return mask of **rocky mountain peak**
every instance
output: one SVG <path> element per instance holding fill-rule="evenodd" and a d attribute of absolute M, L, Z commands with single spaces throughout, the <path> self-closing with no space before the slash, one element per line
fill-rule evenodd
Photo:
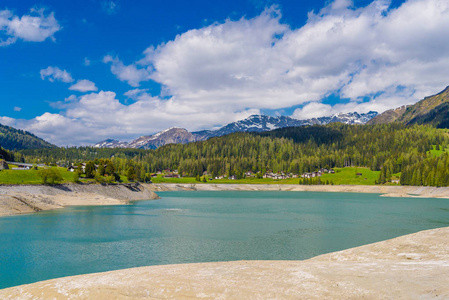
<path fill-rule="evenodd" d="M 245 119 L 230 123 L 217 130 L 206 130 L 189 133 L 186 129 L 175 127 L 169 128 L 149 136 L 142 136 L 126 145 L 130 148 L 155 149 L 166 144 L 175 143 L 186 143 L 206 140 L 212 137 L 216 137 L 238 132 L 260 132 L 272 130 L 280 128 L 318 124 L 323 125 L 334 122 L 340 122 L 348 124 L 364 124 L 373 117 L 377 115 L 377 112 L 372 112 L 360 114 L 356 112 L 334 114 L 333 116 L 315 118 L 304 120 L 300 120 L 285 116 L 276 117 L 264 115 L 252 115 Z M 112 146 L 118 142 L 113 140 L 108 145 L 107 140 L 94 145 L 103 145 L 106 147 Z"/>

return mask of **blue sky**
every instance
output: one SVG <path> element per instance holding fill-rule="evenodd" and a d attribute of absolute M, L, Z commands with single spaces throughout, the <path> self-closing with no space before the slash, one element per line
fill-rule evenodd
<path fill-rule="evenodd" d="M 174 126 L 184 127 L 191 131 L 212 128 L 256 114 L 288 115 L 298 118 L 316 117 L 350 111 L 367 112 L 371 110 L 382 111 L 402 105 L 416 102 L 425 96 L 437 93 L 449 84 L 449 40 L 444 38 L 449 35 L 449 4 L 446 0 L 370 1 L 361 0 L 309 1 L 260 1 L 256 0 L 224 1 L 133 1 L 111 0 L 57 1 L 3 0 L 0 4 L 0 91 L 2 105 L 0 123 L 27 130 L 59 146 L 91 144 L 106 138 L 129 140 Z"/>

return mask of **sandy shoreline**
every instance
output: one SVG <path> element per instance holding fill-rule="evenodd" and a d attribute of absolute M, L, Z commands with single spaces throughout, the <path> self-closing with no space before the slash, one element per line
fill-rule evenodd
<path fill-rule="evenodd" d="M 376 193 L 389 197 L 411 197 L 434 198 L 449 198 L 449 187 L 439 187 L 390 186 L 328 185 L 307 186 L 301 185 L 273 184 L 173 184 L 168 183 L 146 184 L 133 183 L 135 184 L 117 184 L 111 185 L 89 184 L 67 184 L 51 186 L 45 185 L 0 185 L 0 216 L 32 213 L 44 210 L 58 209 L 66 206 L 85 205 L 120 205 L 127 204 L 131 201 L 158 199 L 157 192 L 164 191 L 289 191 L 338 192 L 371 193 Z"/>
<path fill-rule="evenodd" d="M 325 192 L 343 192 L 366 193 L 376 193 L 388 197 L 409 197 L 432 198 L 449 198 L 449 187 L 439 187 L 405 186 L 356 185 L 300 185 L 278 184 L 192 184 L 179 184 L 158 183 L 145 186 L 154 192 L 163 191 L 213 191 L 302 191 Z"/>
<path fill-rule="evenodd" d="M 5 299 L 150 299 L 173 298 L 179 299 L 194 298 L 223 299 L 363 299 L 449 299 L 449 227 L 424 231 L 368 245 L 319 256 L 303 261 L 243 261 L 154 266 L 75 276 L 56 279 L 0 290 L 0 298 Z"/>
<path fill-rule="evenodd" d="M 56 279 L 0 290 L 0 299 L 134 299 L 138 298 L 153 299 L 167 298 L 260 299 L 272 298 L 277 299 L 415 299 L 422 298 L 449 299 L 449 227 L 425 231 L 377 243 L 319 256 L 303 261 L 243 261 L 154 266 L 75 276 Z M 0 186 L 0 215 L 27 213 L 73 205 L 121 205 L 137 200 L 157 199 L 157 191 L 303 191 L 376 193 L 392 197 L 404 197 L 449 198 L 449 188 L 390 186 L 328 186 L 213 184 L 143 184 L 121 185 L 79 185 L 69 184 L 54 186 Z"/>

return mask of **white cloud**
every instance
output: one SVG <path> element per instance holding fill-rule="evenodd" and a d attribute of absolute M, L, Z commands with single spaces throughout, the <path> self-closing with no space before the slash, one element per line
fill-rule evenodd
<path fill-rule="evenodd" d="M 50 66 L 45 69 L 40 70 L 41 79 L 44 80 L 47 78 L 50 82 L 59 81 L 61 81 L 67 83 L 73 82 L 74 80 L 70 74 L 66 70 L 62 70 L 59 68 Z"/>
<path fill-rule="evenodd" d="M 113 57 L 109 55 L 106 55 L 103 60 L 104 63 L 111 63 L 111 72 L 115 75 L 122 81 L 126 81 L 129 85 L 134 87 L 138 87 L 140 82 L 149 80 L 149 73 L 147 69 L 139 69 L 135 64 L 127 65 L 129 66 L 124 65 L 122 61 L 120 61 L 117 57 Z"/>
<path fill-rule="evenodd" d="M 0 46 L 6 46 L 14 43 L 19 39 L 32 42 L 41 42 L 49 38 L 54 40 L 54 33 L 60 30 L 61 27 L 55 18 L 53 12 L 46 15 L 44 9 L 30 9 L 30 15 L 24 15 L 21 17 L 14 15 L 10 10 L 0 10 L 0 34 L 6 37 L 6 40 L 0 40 Z"/>
<path fill-rule="evenodd" d="M 69 90 L 72 90 L 82 92 L 97 91 L 98 89 L 95 84 L 94 82 L 85 79 L 83 80 L 78 80 L 76 83 L 69 87 Z"/>
<path fill-rule="evenodd" d="M 48 79 L 50 82 L 59 81 L 69 83 L 76 81 L 72 77 L 70 73 L 65 70 L 61 70 L 60 68 L 50 66 L 40 71 L 40 75 L 42 80 Z M 95 84 L 96 83 L 86 79 L 81 80 L 77 80 L 77 82 L 69 87 L 69 90 L 72 90 L 82 92 L 97 91 L 98 89 Z"/>
<path fill-rule="evenodd" d="M 106 91 L 95 92 L 77 97 L 73 95 L 60 102 L 56 103 L 54 107 L 62 108 L 65 112 L 58 114 L 47 113 L 29 120 L 0 117 L 0 123 L 30 131 L 46 140 L 61 146 L 87 145 L 92 144 L 109 137 L 113 137 L 123 140 L 129 140 L 139 136 L 151 134 L 172 126 L 184 127 L 191 131 L 204 129 L 203 124 L 220 124 L 230 120 L 235 121 L 261 112 L 254 109 L 233 112 L 226 110 L 211 112 L 206 110 L 197 112 L 188 111 L 170 100 L 162 100 L 143 92 L 136 96 L 136 102 L 129 105 L 120 104 L 114 92 Z"/>
<path fill-rule="evenodd" d="M 449 3 L 445 0 L 410 0 L 395 9 L 390 9 L 388 1 L 376 0 L 366 7 L 354 9 L 351 1 L 339 0 L 330 3 L 318 13 L 309 13 L 309 19 L 303 27 L 294 30 L 281 22 L 280 11 L 275 8 L 266 9 L 261 15 L 251 19 L 230 20 L 180 34 L 173 40 L 156 47 L 149 47 L 141 60 L 126 65 L 116 57 L 105 56 L 103 61 L 111 65 L 111 70 L 118 78 L 134 87 L 147 80 L 155 80 L 163 86 L 160 97 L 152 97 L 145 88 L 131 90 L 123 95 L 133 100 L 131 104 L 122 104 L 114 92 L 102 91 L 77 97 L 72 96 L 58 103 L 61 114 L 45 114 L 32 120 L 19 120 L 1 118 L 0 122 L 16 123 L 26 129 L 59 145 L 93 143 L 108 137 L 128 139 L 153 133 L 171 126 L 179 126 L 193 131 L 226 124 L 266 109 L 279 110 L 298 105 L 305 105 L 293 113 L 296 118 L 307 118 L 351 111 L 367 112 L 371 110 L 381 111 L 411 103 L 438 92 L 448 85 L 449 71 L 449 28 Z M 350 100 L 331 105 L 320 102 L 332 94 L 337 95 Z M 44 75 L 53 80 L 60 80 L 58 76 Z"/>
<path fill-rule="evenodd" d="M 131 99 L 137 99 L 148 92 L 148 89 L 140 89 L 136 88 L 128 91 L 124 93 L 125 96 Z"/>
<path fill-rule="evenodd" d="M 86 56 L 84 59 L 84 64 L 83 62 L 84 66 L 90 66 L 91 62 Z"/>
<path fill-rule="evenodd" d="M 145 57 L 138 64 L 154 68 L 150 75 L 152 79 L 162 84 L 167 95 L 173 96 L 173 100 L 181 104 L 188 103 L 191 109 L 200 109 L 212 102 L 218 107 L 231 107 L 235 111 L 247 108 L 264 109 L 280 109 L 313 101 L 319 101 L 332 93 L 336 93 L 355 102 L 345 106 L 360 109 L 371 107 L 380 111 L 398 105 L 413 103 L 425 96 L 438 92 L 448 84 L 449 72 L 449 39 L 441 38 L 449 35 L 449 3 L 445 0 L 411 0 L 394 9 L 389 9 L 390 1 L 378 0 L 365 7 L 355 9 L 350 0 L 339 0 L 330 3 L 318 13 L 309 13 L 309 20 L 303 27 L 293 30 L 280 22 L 280 12 L 275 8 L 268 9 L 256 18 L 233 21 L 229 20 L 179 35 L 174 40 L 156 47 L 149 47 L 144 53 Z M 397 100 L 391 102 L 382 96 L 388 91 L 389 96 Z M 371 98 L 369 104 L 360 101 L 365 98 Z M 406 97 L 402 92 L 403 88 L 409 92 Z"/>
<path fill-rule="evenodd" d="M 16 106 L 12 109 L 16 112 L 20 112 L 22 109 L 23 108 L 19 107 Z"/>
<path fill-rule="evenodd" d="M 328 116 L 332 114 L 332 106 L 317 102 L 312 102 L 308 104 L 306 104 L 303 108 L 299 109 L 296 109 L 293 114 L 292 117 L 299 119 L 307 119 L 315 117 L 319 117 Z"/>

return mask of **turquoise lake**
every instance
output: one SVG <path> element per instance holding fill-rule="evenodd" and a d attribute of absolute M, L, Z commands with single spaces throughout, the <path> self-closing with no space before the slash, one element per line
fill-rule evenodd
<path fill-rule="evenodd" d="M 132 205 L 120 206 L 74 207 L 28 215 L 5 217 L 0 218 L 0 288 L 4 288 L 58 277 L 152 265 L 238 260 L 302 260 L 318 255 L 375 242 L 427 229 L 449 226 L 449 199 L 388 198 L 372 194 L 301 192 L 161 192 L 161 200 L 136 202 Z"/>

